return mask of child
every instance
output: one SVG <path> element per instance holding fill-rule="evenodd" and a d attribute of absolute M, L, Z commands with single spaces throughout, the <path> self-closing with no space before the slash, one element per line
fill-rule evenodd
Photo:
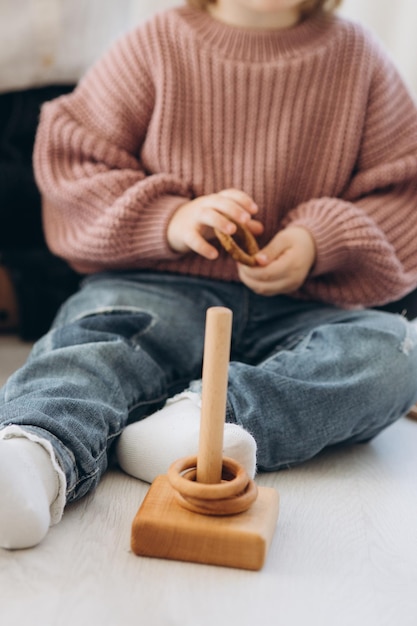
<path fill-rule="evenodd" d="M 51 331 L 35 345 L 27 364 L 8 380 L 2 395 L 0 457 L 0 544 L 7 548 L 35 546 L 61 517 L 65 505 L 96 487 L 113 449 L 123 470 L 149 482 L 178 457 L 197 452 L 202 351 L 206 308 L 215 305 L 228 306 L 234 315 L 224 452 L 242 461 L 249 472 L 278 470 L 311 458 L 326 447 L 368 441 L 405 413 L 417 399 L 416 329 L 401 316 L 369 309 L 403 296 L 417 286 L 417 110 L 399 77 L 378 44 L 359 27 L 334 16 L 337 0 L 189 0 L 188 5 L 168 10 L 119 40 L 87 75 L 75 91 L 44 106 L 35 148 L 35 171 L 45 200 L 44 219 L 47 239 L 53 252 L 90 277 L 59 313 Z M 217 245 L 212 229 L 234 234 L 235 221 L 246 225 L 258 239 L 261 247 L 255 268 L 238 265 Z"/>

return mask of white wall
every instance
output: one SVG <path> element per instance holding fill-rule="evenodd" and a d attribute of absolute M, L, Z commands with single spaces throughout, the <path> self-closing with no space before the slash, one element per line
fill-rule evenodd
<path fill-rule="evenodd" d="M 146 19 L 156 12 L 162 10 L 170 8 L 176 6 L 184 4 L 183 0 L 131 0 L 132 10 L 132 19 L 134 23 L 141 21 L 142 19 Z"/>
<path fill-rule="evenodd" d="M 341 11 L 342 15 L 361 22 L 372 29 L 384 43 L 394 59 L 397 66 L 416 98 L 417 95 L 417 0 L 344 0 Z"/>

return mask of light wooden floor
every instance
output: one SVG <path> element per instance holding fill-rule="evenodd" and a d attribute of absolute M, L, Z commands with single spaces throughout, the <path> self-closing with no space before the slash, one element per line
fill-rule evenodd
<path fill-rule="evenodd" d="M 17 552 L 0 551 L 0 624 L 4 626 L 259 626 L 417 626 L 417 423 L 404 418 L 377 438 L 372 444 L 326 455 L 297 469 L 257 477 L 259 484 L 277 487 L 281 496 L 281 514 L 265 567 L 256 572 L 136 557 L 129 548 L 131 522 L 149 486 L 116 471 L 110 472 L 94 494 L 67 509 L 62 522 L 51 530 L 46 540 L 36 549 Z M 0 337 L 0 382 L 25 359 L 28 347 L 9 337 Z"/>

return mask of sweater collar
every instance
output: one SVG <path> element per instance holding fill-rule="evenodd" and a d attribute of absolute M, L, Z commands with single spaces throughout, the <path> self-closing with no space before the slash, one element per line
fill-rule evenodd
<path fill-rule="evenodd" d="M 305 53 L 309 50 L 315 50 L 326 42 L 326 35 L 331 25 L 336 18 L 322 14 L 312 17 L 301 22 L 292 28 L 279 30 L 249 29 L 235 27 L 220 21 L 206 12 L 185 6 L 176 9 L 177 15 L 185 26 L 199 41 L 199 48 L 208 47 L 212 49 L 217 49 L 220 54 L 226 58 L 242 61 L 253 62 L 269 62 L 284 58 L 294 57 Z"/>

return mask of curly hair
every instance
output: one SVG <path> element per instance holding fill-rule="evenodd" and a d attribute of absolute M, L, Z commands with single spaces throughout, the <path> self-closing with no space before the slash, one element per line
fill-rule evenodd
<path fill-rule="evenodd" d="M 305 0 L 300 4 L 301 15 L 305 17 L 321 11 L 328 12 L 333 12 L 342 4 L 343 0 Z M 189 5 L 195 8 L 204 9 L 210 4 L 215 4 L 217 0 L 185 0 Z"/>

